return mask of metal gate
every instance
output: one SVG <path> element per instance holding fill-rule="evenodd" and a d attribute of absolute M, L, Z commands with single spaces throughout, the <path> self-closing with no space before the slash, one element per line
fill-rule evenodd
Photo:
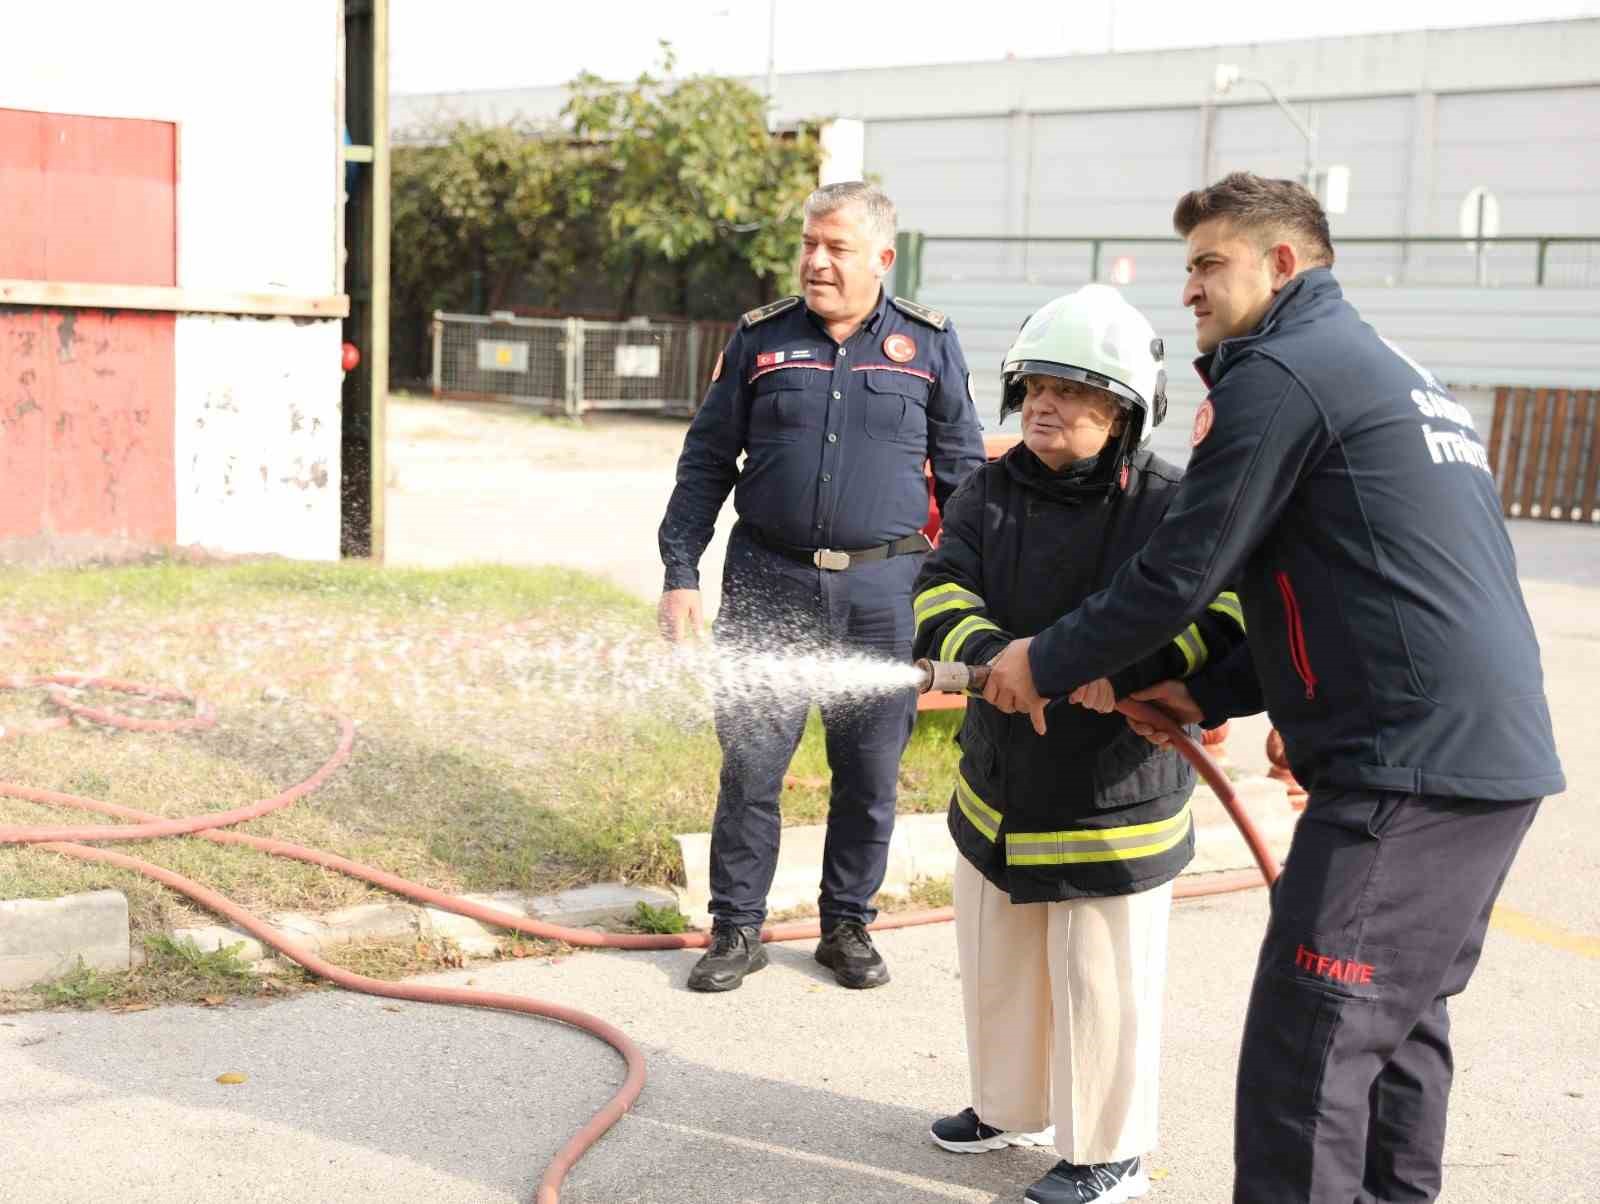
<path fill-rule="evenodd" d="M 689 414 L 697 408 L 715 358 L 732 329 L 729 324 L 639 318 L 626 321 L 523 318 L 505 314 L 485 316 L 436 312 L 433 321 L 433 394 L 437 397 L 502 400 L 572 416 L 595 410 L 626 410 Z"/>

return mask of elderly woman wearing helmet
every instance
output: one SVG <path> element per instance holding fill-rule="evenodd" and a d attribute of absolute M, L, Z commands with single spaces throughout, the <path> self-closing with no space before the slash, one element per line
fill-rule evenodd
<path fill-rule="evenodd" d="M 963 751 L 948 820 L 958 851 L 954 902 L 971 1075 L 972 1106 L 933 1124 L 932 1139 L 947 1150 L 972 1153 L 1053 1142 L 1062 1160 L 1023 1197 L 1038 1204 L 1113 1203 L 1143 1195 L 1149 1186 L 1139 1160 L 1155 1145 L 1159 1048 L 1171 884 L 1193 855 L 1192 770 L 1175 752 L 1139 738 L 1112 710 L 1115 700 L 1160 680 L 1188 676 L 1244 639 L 1238 599 L 1224 593 L 1199 620 L 1141 661 L 1079 690 L 1044 718 L 1006 714 L 972 696 L 958 738 Z M 1181 474 L 1143 446 L 1144 436 L 1163 418 L 1166 402 L 1162 346 L 1148 321 L 1109 286 L 1091 285 L 1049 303 L 1027 320 L 1004 362 L 1002 418 L 1021 410 L 1022 442 L 969 477 L 946 505 L 939 547 L 929 555 L 915 585 L 915 655 L 981 665 L 1014 639 L 1036 633 L 1104 587 L 1162 519 Z"/>

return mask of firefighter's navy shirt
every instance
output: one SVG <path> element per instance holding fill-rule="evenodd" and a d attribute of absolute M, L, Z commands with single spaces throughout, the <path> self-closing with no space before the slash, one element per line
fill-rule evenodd
<path fill-rule="evenodd" d="M 970 390 L 970 375 L 953 328 L 942 314 L 880 293 L 876 307 L 841 345 L 828 335 L 825 323 L 794 296 L 745 314 L 718 362 L 710 388 L 689 429 L 677 468 L 677 482 L 658 533 L 667 589 L 699 588 L 698 562 L 711 537 L 718 511 L 731 488 L 738 518 L 772 541 L 804 549 L 861 550 L 889 543 L 919 530 L 928 519 L 928 485 L 923 462 L 931 462 L 935 498 L 941 505 L 972 469 L 984 461 L 982 438 Z"/>

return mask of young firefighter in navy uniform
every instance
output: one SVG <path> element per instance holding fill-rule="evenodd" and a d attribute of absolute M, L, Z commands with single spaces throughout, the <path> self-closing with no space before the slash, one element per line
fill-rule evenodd
<path fill-rule="evenodd" d="M 667 639 L 683 639 L 701 625 L 697 566 L 730 489 L 739 518 L 729 539 L 716 632 L 719 643 L 803 652 L 829 646 L 906 662 L 912 649 L 911 585 L 928 547 L 926 462 L 931 462 L 935 496 L 941 505 L 984 456 L 967 368 L 954 331 L 942 314 L 886 295 L 880 282 L 894 261 L 895 208 L 882 191 L 859 182 L 823 186 L 806 200 L 799 272 L 803 297 L 790 297 L 746 314 L 717 363 L 710 389 L 687 434 L 658 542 L 667 572 L 658 616 Z M 811 700 L 796 692 L 718 707 L 716 724 L 724 758 L 710 853 L 712 942 L 687 982 L 696 991 L 728 991 L 768 962 L 759 936 L 779 848 L 781 782 L 802 734 Z M 915 718 L 916 696 L 909 690 L 870 699 L 821 703 L 832 782 L 819 904 L 823 936 L 815 955 L 846 987 L 867 988 L 887 983 L 890 973 L 865 928 L 876 915 L 869 902 L 882 884 L 895 814 L 898 766 Z"/>
<path fill-rule="evenodd" d="M 1429 373 L 1362 323 L 1329 270 L 1334 257 L 1325 214 L 1301 185 L 1238 173 L 1179 200 L 1174 224 L 1187 241 L 1189 273 L 1183 300 L 1195 313 L 1200 370 L 1212 393 L 1196 415 L 1193 456 L 1164 523 L 1107 587 L 1033 639 L 1008 645 L 984 690 L 1001 709 L 1041 711 L 1041 696 L 1064 694 L 1153 647 L 1204 608 L 1222 582 L 1236 582 L 1249 629 L 1248 652 L 1143 693 L 1184 720 L 1206 723 L 1267 709 L 1310 796 L 1276 889 L 1251 995 L 1238 1071 L 1234 1200 L 1240 1204 L 1341 1204 L 1432 1200 L 1438 1195 L 1451 1063 L 1447 998 L 1463 990 L 1477 962 L 1494 900 L 1542 797 L 1565 788 L 1545 698 L 1537 639 L 1522 596 L 1493 478 L 1470 417 Z"/>
<path fill-rule="evenodd" d="M 959 738 L 963 753 L 948 822 L 958 850 L 955 905 L 973 1106 L 933 1124 L 933 1141 L 954 1152 L 976 1152 L 1053 1142 L 1063 1159 L 1024 1196 L 1038 1204 L 1113 1203 L 1144 1194 L 1149 1184 L 1139 1161 L 1156 1143 L 1159 1052 L 1172 882 L 1193 856 L 1192 769 L 1173 750 L 1154 748 L 1110 711 L 1115 698 L 1167 678 L 1187 676 L 1244 643 L 1238 601 L 1224 592 L 1192 623 L 1148 657 L 1074 693 L 1083 706 L 1056 707 L 1040 733 L 1027 716 L 1003 714 L 977 697 L 970 700 Z M 1161 345 L 1148 321 L 1109 286 L 1091 285 L 1046 305 L 1028 320 L 1005 359 L 1003 415 L 1021 409 L 1023 442 L 972 476 L 945 508 L 939 545 L 918 574 L 916 601 L 916 655 L 983 665 L 1017 636 L 1032 635 L 1103 586 L 1157 526 L 1174 495 L 1180 473 L 1140 444 L 1166 410 Z"/>

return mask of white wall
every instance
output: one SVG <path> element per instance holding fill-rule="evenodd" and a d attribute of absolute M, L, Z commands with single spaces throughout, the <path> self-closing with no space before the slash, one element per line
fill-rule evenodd
<path fill-rule="evenodd" d="M 334 292 L 340 170 L 339 135 L 334 118 L 342 69 L 338 0 L 300 0 L 272 6 L 247 7 L 196 0 L 167 0 L 156 7 L 117 0 L 78 0 L 67 11 L 50 6 L 6 6 L 4 41 L 8 49 L 0 76 L 0 107 L 177 122 L 178 126 L 178 285 L 184 287 L 329 295 Z"/>
<path fill-rule="evenodd" d="M 176 396 L 175 449 L 177 541 L 238 553 L 272 553 L 302 559 L 339 558 L 341 417 L 339 351 L 341 339 L 338 323 L 185 315 L 176 322 Z"/>
<path fill-rule="evenodd" d="M 337 290 L 342 178 L 337 114 L 342 83 L 341 7 L 337 0 L 298 0 L 268 7 L 172 0 L 155 7 L 116 0 L 80 0 L 67 11 L 40 5 L 6 12 L 0 107 L 168 121 L 177 123 L 177 285 L 181 288 L 328 296 Z M 339 556 L 340 323 L 336 320 L 180 315 L 175 325 L 177 539 L 233 552 L 269 552 L 310 559 Z"/>

